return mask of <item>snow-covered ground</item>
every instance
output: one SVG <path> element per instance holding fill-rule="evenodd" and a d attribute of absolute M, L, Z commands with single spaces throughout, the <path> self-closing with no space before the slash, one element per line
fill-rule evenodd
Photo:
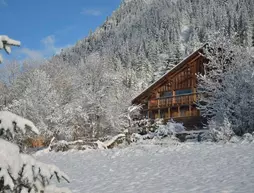
<path fill-rule="evenodd" d="M 124 149 L 103 150 L 99 150 L 62 153 L 44 153 L 36 155 L 37 159 L 49 163 L 54 163 L 70 176 L 71 182 L 69 186 L 74 192 L 85 193 L 185 193 L 189 192 L 198 193 L 204 192 L 209 193 L 213 193 L 217 192 L 224 193 L 247 193 L 254 192 L 254 144 L 210 144 L 186 143 L 185 144 L 166 146 L 146 145 L 134 145 Z"/>

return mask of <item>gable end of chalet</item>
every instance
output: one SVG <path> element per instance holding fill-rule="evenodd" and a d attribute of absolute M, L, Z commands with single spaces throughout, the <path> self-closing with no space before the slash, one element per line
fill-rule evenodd
<path fill-rule="evenodd" d="M 143 108 L 142 110 L 142 114 L 144 118 L 156 119 L 157 118 L 162 118 L 166 120 L 170 119 L 174 119 L 183 122 L 186 120 L 194 121 L 194 117 L 199 118 L 200 114 L 199 110 L 196 108 L 196 104 L 199 94 L 197 91 L 197 80 L 196 73 L 203 73 L 204 69 L 204 63 L 208 61 L 203 54 L 204 45 L 202 48 L 198 49 L 184 59 L 173 68 L 151 85 L 136 97 L 132 100 L 132 104 L 141 104 Z M 194 127 L 194 124 L 191 123 L 191 126 Z"/>

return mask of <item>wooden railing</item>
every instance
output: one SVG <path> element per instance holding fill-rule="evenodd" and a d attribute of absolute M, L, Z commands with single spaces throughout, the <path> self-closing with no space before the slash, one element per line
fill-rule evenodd
<path fill-rule="evenodd" d="M 153 99 L 149 101 L 149 109 L 160 108 L 164 108 L 173 106 L 178 105 L 186 105 L 193 104 L 197 101 L 198 93 L 191 93 L 193 94 L 181 95 L 176 96 L 161 98 Z"/>

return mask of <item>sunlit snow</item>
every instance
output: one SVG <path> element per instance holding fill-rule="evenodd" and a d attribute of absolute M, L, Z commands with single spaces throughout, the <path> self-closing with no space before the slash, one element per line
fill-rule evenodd
<path fill-rule="evenodd" d="M 86 193 L 162 193 L 166 193 L 207 192 L 212 193 L 216 192 L 227 193 L 253 192 L 254 186 L 254 156 L 253 152 L 254 144 L 209 144 L 188 143 L 168 146 L 150 145 L 135 145 L 124 149 L 102 150 L 97 150 L 85 152 L 51 153 L 39 154 L 35 157 L 42 161 L 55 164 L 65 171 L 72 179 L 69 185 L 73 192 Z"/>

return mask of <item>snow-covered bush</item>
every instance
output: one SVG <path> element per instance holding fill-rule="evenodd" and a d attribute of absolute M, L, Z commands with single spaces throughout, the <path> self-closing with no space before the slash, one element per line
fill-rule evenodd
<path fill-rule="evenodd" d="M 57 193 L 70 192 L 70 190 L 63 188 L 59 188 L 52 186 L 51 182 L 53 177 L 56 177 L 59 183 L 61 179 L 69 182 L 68 176 L 58 169 L 56 166 L 44 164 L 35 160 L 32 156 L 20 153 L 20 150 L 18 146 L 10 142 L 6 141 L 6 139 L 10 140 L 18 133 L 26 134 L 28 131 L 33 132 L 38 134 L 40 132 L 38 130 L 32 122 L 9 112 L 4 111 L 0 111 L 0 147 L 1 145 L 0 154 L 0 192 L 7 193 L 13 192 L 18 193 Z"/>
<path fill-rule="evenodd" d="M 67 142 L 69 141 L 59 140 L 61 141 L 56 141 L 51 143 L 49 146 L 49 150 L 52 151 L 58 152 L 60 151 L 62 152 L 72 150 L 83 150 L 96 149 L 97 147 L 95 143 L 93 142 L 89 142 L 82 140 L 73 141 Z"/>
<path fill-rule="evenodd" d="M 239 143 L 241 139 L 240 138 L 239 136 L 232 136 L 229 142 L 232 143 Z"/>
<path fill-rule="evenodd" d="M 135 120 L 133 125 L 138 129 L 135 130 L 137 130 L 136 132 L 140 134 L 144 134 L 148 133 L 151 129 L 153 124 L 151 120 L 149 119 L 138 119 L 140 120 Z"/>
<path fill-rule="evenodd" d="M 136 142 L 145 140 L 152 139 L 155 137 L 155 133 L 150 132 L 144 135 L 139 134 L 137 133 L 133 133 L 131 136 L 131 142 Z"/>
<path fill-rule="evenodd" d="M 163 136 L 161 137 L 172 135 L 176 135 L 174 134 L 179 133 L 185 131 L 185 126 L 184 128 L 183 123 L 178 123 L 172 120 L 169 120 L 166 125 L 159 125 L 159 128 L 154 132 L 159 136 Z"/>
<path fill-rule="evenodd" d="M 143 132 L 142 135 L 137 133 L 133 133 L 131 137 L 131 141 L 134 142 L 135 142 L 152 139 L 157 139 L 159 140 L 166 137 L 171 137 L 171 139 L 179 141 L 176 138 L 176 134 L 185 131 L 185 128 L 182 123 L 178 123 L 172 120 L 169 120 L 166 125 L 160 120 L 158 119 L 153 125 L 157 126 L 155 127 L 157 128 L 153 127 L 155 130 L 149 130 L 144 134 Z"/>
<path fill-rule="evenodd" d="M 232 128 L 232 126 L 228 119 L 226 118 L 223 123 L 224 124 L 219 124 L 213 120 L 210 120 L 208 123 L 208 130 L 205 132 L 201 134 L 201 141 L 219 142 L 223 142 L 237 143 L 252 143 L 254 140 L 254 135 L 249 133 L 245 133 L 245 134 L 241 136 L 237 136 L 234 132 Z"/>
<path fill-rule="evenodd" d="M 208 124 L 209 134 L 213 142 L 214 141 L 230 141 L 231 139 L 235 134 L 232 128 L 231 124 L 227 118 L 226 117 L 223 123 L 224 124 L 218 124 L 216 121 L 212 120 L 208 122 Z"/>
<path fill-rule="evenodd" d="M 162 119 L 154 119 L 156 120 L 148 119 L 141 119 L 133 121 L 132 127 L 134 127 L 137 133 L 142 134 L 140 135 L 145 135 L 151 132 L 153 132 L 157 130 L 161 125 L 164 125 L 164 120 Z"/>
<path fill-rule="evenodd" d="M 245 134 L 244 134 L 242 138 L 243 138 L 242 144 L 243 143 L 249 143 L 253 142 L 254 138 L 252 135 L 253 134 L 247 133 Z"/>

